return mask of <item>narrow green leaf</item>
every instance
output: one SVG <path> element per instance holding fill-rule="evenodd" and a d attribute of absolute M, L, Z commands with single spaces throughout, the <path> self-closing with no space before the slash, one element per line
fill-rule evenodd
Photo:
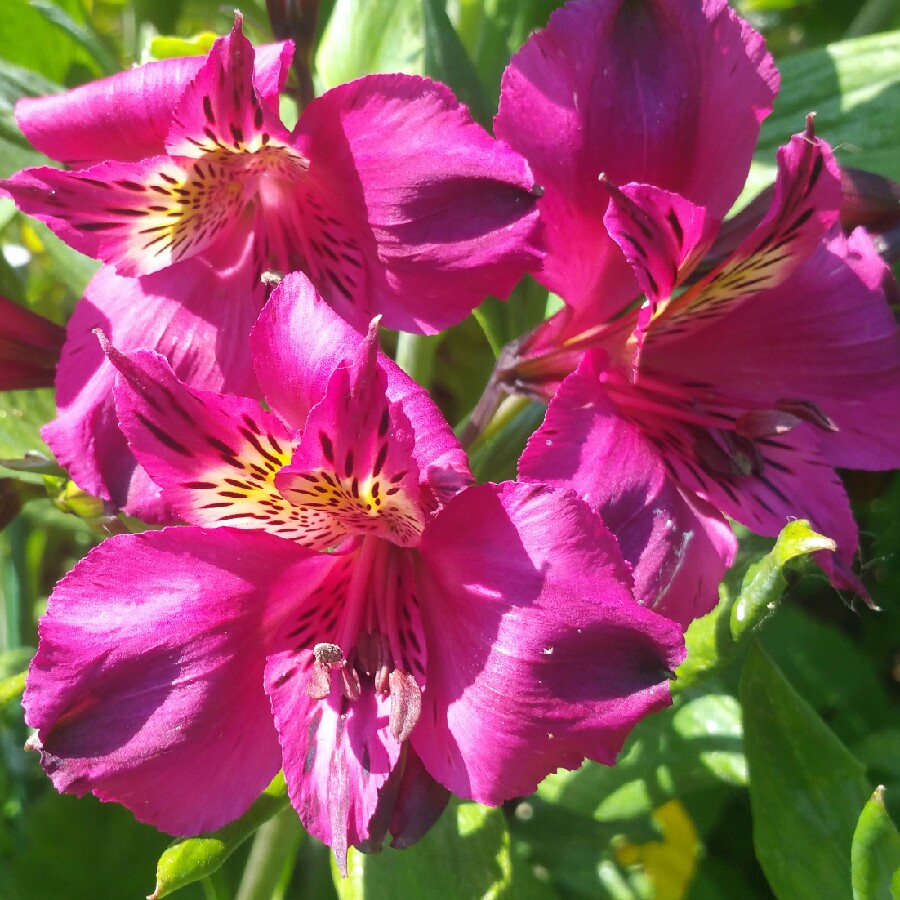
<path fill-rule="evenodd" d="M 812 531 L 807 520 L 796 520 L 789 523 L 781 532 L 772 551 L 750 567 L 745 574 L 740 592 L 734 599 L 721 602 L 711 613 L 693 622 L 685 634 L 688 651 L 687 659 L 677 670 L 677 679 L 673 684 L 673 691 L 683 690 L 731 660 L 746 644 L 752 634 L 773 611 L 786 586 L 783 569 L 789 562 L 817 551 L 834 551 L 835 545 L 833 541 Z"/>
<path fill-rule="evenodd" d="M 896 152 L 900 139 L 900 30 L 836 43 L 780 60 L 781 88 L 773 113 L 763 124 L 751 171 L 739 205 L 773 181 L 775 173 L 775 151 L 793 135 L 803 130 L 805 117 L 809 112 L 816 112 L 816 132 L 834 147 L 839 162 L 845 165 L 868 169 L 900 181 L 900 155 Z"/>
<path fill-rule="evenodd" d="M 72 293 L 75 297 L 80 297 L 91 278 L 100 267 L 100 262 L 81 253 L 71 247 L 54 234 L 45 223 L 33 221 L 29 223 L 41 242 L 50 260 L 53 264 L 57 277 Z"/>
<path fill-rule="evenodd" d="M 47 158 L 32 147 L 17 125 L 14 114 L 15 101 L 25 96 L 34 96 L 58 92 L 64 89 L 57 83 L 44 78 L 31 70 L 14 64 L 4 59 L 0 59 L 0 177 L 8 177 L 17 171 L 26 167 L 49 164 Z M 3 205 L 14 209 L 12 201 L 3 200 Z M 0 29 L 0 42 L 3 36 Z"/>
<path fill-rule="evenodd" d="M 468 106 L 474 118 L 486 127 L 490 127 L 493 110 L 469 56 L 447 15 L 446 0 L 422 0 L 423 24 L 425 40 L 425 72 L 429 77 L 443 82 L 451 87 L 459 99 Z"/>
<path fill-rule="evenodd" d="M 324 87 L 328 89 L 370 73 L 381 72 L 400 72 L 410 74 L 423 74 L 425 70 L 425 44 L 424 27 L 420 0 L 336 0 L 316 53 L 315 67 Z"/>
<path fill-rule="evenodd" d="M 42 11 L 27 0 L 4 0 L 0 17 L 0 46 L 6 61 L 25 67 L 45 78 L 60 84 L 69 85 L 90 79 L 98 70 L 90 55 L 73 37 L 49 21 Z M 64 11 L 72 18 L 81 15 L 79 0 L 57 0 L 55 6 Z"/>
<path fill-rule="evenodd" d="M 496 358 L 505 345 L 534 328 L 548 315 L 548 291 L 527 275 L 514 288 L 508 300 L 503 301 L 488 296 L 474 312 L 474 317 L 482 329 Z"/>
<path fill-rule="evenodd" d="M 850 867 L 851 841 L 859 814 L 870 793 L 862 764 L 850 753 L 804 700 L 797 694 L 758 646 L 752 647 L 743 671 L 740 694 L 744 717 L 744 745 L 749 769 L 754 841 L 757 857 L 778 900 L 846 900 L 850 895 Z"/>
<path fill-rule="evenodd" d="M 440 897 L 444 900 L 467 900 L 496 897 L 511 887 L 512 867 L 509 832 L 502 812 L 472 803 L 454 803 L 425 837 L 412 847 L 401 851 L 387 849 L 380 854 L 364 855 L 352 849 L 348 857 L 348 877 L 343 879 L 335 872 L 335 884 L 340 900 L 395 900 L 399 897 L 410 898 Z"/>
<path fill-rule="evenodd" d="M 854 900 L 885 900 L 900 895 L 900 833 L 884 807 L 884 786 L 879 786 L 865 806 L 858 820 L 851 847 L 852 883 Z"/>
<path fill-rule="evenodd" d="M 35 9 L 50 23 L 59 29 L 75 43 L 86 51 L 98 66 L 101 75 L 112 75 L 121 68 L 119 62 L 109 50 L 95 31 L 88 26 L 78 23 L 63 9 L 57 5 L 46 0 L 30 0 L 31 7 Z"/>
<path fill-rule="evenodd" d="M 280 772 L 263 793 L 240 819 L 211 834 L 199 837 L 176 840 L 167 848 L 158 861 L 156 873 L 156 886 L 149 900 L 158 900 L 189 884 L 209 876 L 219 869 L 232 853 L 263 824 L 288 805 L 287 787 L 283 776 Z"/>
<path fill-rule="evenodd" d="M 520 48 L 532 31 L 545 26 L 552 10 L 562 4 L 555 0 L 465 0 L 457 4 L 458 12 L 457 28 L 460 36 L 476 68 L 481 82 L 486 89 L 491 103 L 496 105 L 502 73 L 509 62 L 510 56 Z"/>
<path fill-rule="evenodd" d="M 470 449 L 470 464 L 475 479 L 480 482 L 489 481 L 498 482 L 516 477 L 517 463 L 528 439 L 542 421 L 546 410 L 544 406 L 520 397 L 511 397 L 504 402 L 486 429 Z"/>

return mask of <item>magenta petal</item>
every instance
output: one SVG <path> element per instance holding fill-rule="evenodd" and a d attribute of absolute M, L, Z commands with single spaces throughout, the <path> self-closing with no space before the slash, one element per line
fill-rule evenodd
<path fill-rule="evenodd" d="M 286 277 L 273 293 L 251 334 L 251 350 L 267 403 L 285 421 L 298 427 L 304 423 L 313 406 L 321 400 L 333 371 L 354 357 L 363 337 L 328 306 L 304 275 L 295 273 Z M 414 431 L 413 457 L 421 472 L 427 475 L 431 486 L 442 497 L 451 495 L 471 479 L 466 456 L 445 419 L 426 392 L 406 375 L 392 360 L 379 353 L 379 366 L 386 375 L 388 400 L 401 406 Z"/>
<path fill-rule="evenodd" d="M 43 764 L 58 790 L 82 795 L 88 792 L 126 805 L 141 820 L 174 834 L 193 834 L 218 828 L 241 814 L 280 768 L 281 755 L 262 679 L 271 623 L 295 597 L 294 585 L 285 576 L 306 552 L 294 544 L 266 535 L 179 528 L 112 538 L 90 553 L 57 587 L 39 627 L 40 647 L 29 672 L 24 702 L 27 723 L 37 729 Z"/>
<path fill-rule="evenodd" d="M 276 473 L 289 461 L 293 447 L 292 433 L 275 415 L 260 408 L 256 400 L 191 389 L 176 378 L 166 360 L 154 352 L 138 351 L 126 355 L 107 345 L 107 354 L 120 373 L 114 393 L 120 426 L 134 455 L 162 490 L 163 498 L 182 519 L 200 526 L 227 525 L 244 529 L 265 530 L 286 538 L 301 538 L 307 531 L 274 486 Z"/>
<path fill-rule="evenodd" d="M 311 160 L 310 175 L 325 185 L 337 204 L 345 227 L 353 226 L 366 260 L 370 299 L 369 309 L 342 308 L 338 311 L 355 322 L 380 311 L 388 328 L 433 333 L 461 321 L 488 293 L 504 298 L 525 271 L 536 269 L 541 255 L 536 243 L 539 226 L 530 171 L 521 157 L 485 132 L 444 86 L 415 76 L 372 75 L 334 89 L 312 102 L 304 111 L 293 137 L 299 150 Z"/>
<path fill-rule="evenodd" d="M 36 148 L 51 158 L 72 165 L 87 165 L 104 160 L 135 161 L 165 152 L 164 141 L 171 123 L 174 106 L 186 86 L 203 64 L 203 57 L 188 57 L 152 62 L 76 88 L 64 94 L 22 99 L 16 105 L 16 119 L 23 132 Z"/>
<path fill-rule="evenodd" d="M 324 396 L 308 415 L 301 438 L 290 463 L 275 476 L 275 484 L 283 496 L 315 525 L 316 540 L 308 545 L 324 551 L 347 533 L 358 533 L 379 537 L 404 547 L 416 544 L 424 524 L 426 510 L 419 486 L 419 470 L 412 456 L 415 435 L 400 405 L 390 403 L 386 396 L 386 377 L 378 362 L 378 330 L 374 325 L 348 364 L 337 368 L 330 379 Z"/>
<path fill-rule="evenodd" d="M 349 713 L 342 710 L 346 702 L 336 685 L 325 701 L 310 698 L 301 679 L 290 680 L 289 687 L 278 690 L 276 682 L 284 667 L 282 656 L 276 656 L 270 661 L 266 679 L 284 752 L 284 768 L 291 800 L 306 829 L 331 847 L 342 871 L 346 872 L 347 848 L 365 842 L 369 836 L 369 823 L 376 811 L 379 793 L 398 760 L 400 746 L 388 730 L 390 699 L 375 692 L 370 684 L 363 686 L 361 696 L 353 702 Z"/>
<path fill-rule="evenodd" d="M 0 184 L 22 211 L 43 221 L 62 239 L 80 252 L 115 266 L 120 274 L 135 277 L 156 272 L 191 257 L 206 253 L 211 263 L 225 269 L 242 253 L 247 239 L 246 196 L 233 188 L 237 182 L 228 177 L 228 159 L 220 160 L 218 168 L 181 157 L 158 156 L 131 163 L 105 162 L 73 173 L 46 167 L 25 170 Z"/>
<path fill-rule="evenodd" d="M 770 208 L 758 225 L 741 243 L 728 260 L 668 304 L 655 328 L 659 332 L 670 330 L 677 335 L 686 328 L 708 327 L 712 319 L 728 315 L 748 298 L 781 284 L 806 261 L 837 221 L 841 197 L 840 179 L 837 165 L 829 147 L 813 136 L 811 115 L 804 135 L 794 135 L 789 144 L 778 150 L 778 176 Z"/>
<path fill-rule="evenodd" d="M 681 0 L 657 0 L 636 5 L 619 0 L 571 2 L 553 14 L 547 28 L 534 34 L 514 58 L 504 75 L 495 132 L 529 160 L 537 182 L 546 189 L 540 212 L 546 224 L 548 252 L 542 279 L 578 311 L 589 302 L 602 302 L 604 310 L 616 312 L 635 295 L 626 266 L 600 224 L 608 198 L 598 178 L 604 172 L 614 183 L 643 182 L 676 192 L 722 219 L 743 185 L 762 119 L 770 111 L 778 76 L 761 38 L 720 0 L 686 3 Z"/>
<path fill-rule="evenodd" d="M 694 619 L 710 611 L 718 602 L 718 585 L 735 555 L 736 541 L 723 517 L 696 498 L 688 501 L 668 472 L 659 451 L 636 426 L 621 416 L 607 398 L 599 379 L 601 364 L 594 354 L 588 353 L 576 371 L 565 380 L 550 403 L 544 423 L 532 436 L 519 463 L 520 478 L 574 489 L 598 513 L 615 536 L 623 554 L 633 569 L 637 601 L 685 627 Z"/>
<path fill-rule="evenodd" d="M 533 791 L 542 778 L 559 767 L 575 768 L 587 757 L 611 764 L 631 727 L 643 716 L 670 703 L 667 674 L 684 656 L 680 627 L 633 602 L 628 577 L 614 540 L 597 518 L 574 494 L 534 485 L 507 484 L 473 486 L 455 497 L 428 526 L 421 542 L 420 596 L 427 597 L 428 686 L 423 695 L 423 712 L 410 741 L 430 774 L 456 794 L 493 805 Z"/>
<path fill-rule="evenodd" d="M 181 96 L 174 112 L 172 125 L 165 141 L 168 154 L 203 158 L 206 154 L 259 148 L 262 134 L 267 134 L 265 144 L 272 136 L 283 141 L 289 137 L 278 116 L 277 93 L 268 106 L 264 106 L 256 90 L 254 80 L 254 49 L 243 34 L 241 16 L 236 16 L 231 34 L 216 41 L 203 65 Z M 278 87 L 285 81 L 287 72 L 276 68 L 277 76 L 269 75 L 269 89 Z"/>
<path fill-rule="evenodd" d="M 57 418 L 44 428 L 43 437 L 79 486 L 148 521 L 172 519 L 155 486 L 137 465 L 118 426 L 113 400 L 115 370 L 105 358 L 93 330 L 99 327 L 118 349 L 125 351 L 141 347 L 155 349 L 169 360 L 177 376 L 199 388 L 255 396 L 259 392 L 246 349 L 246 337 L 264 299 L 263 286 L 250 287 L 243 272 L 214 272 L 204 261 L 189 261 L 162 273 L 137 280 L 122 278 L 105 266 L 92 279 L 69 324 L 67 341 L 57 372 Z"/>
<path fill-rule="evenodd" d="M 276 648 L 267 662 L 265 680 L 284 756 L 284 770 L 291 800 L 307 830 L 330 846 L 344 872 L 348 846 L 364 843 L 369 837 L 370 822 L 377 811 L 380 793 L 399 760 L 400 745 L 390 732 L 390 697 L 375 691 L 371 678 L 363 678 L 351 703 L 342 692 L 338 673 L 331 673 L 329 686 L 322 691 L 312 689 L 314 658 L 310 635 L 317 641 L 341 641 L 343 616 L 347 611 L 349 573 L 357 562 L 338 553 L 319 555 L 322 565 L 310 594 L 305 597 L 293 617 L 285 620 L 276 640 Z"/>
<path fill-rule="evenodd" d="M 705 209 L 689 202 L 679 195 L 649 185 L 629 184 L 619 188 L 607 182 L 611 202 L 603 220 L 612 238 L 616 241 L 629 264 L 634 268 L 637 279 L 645 294 L 655 305 L 668 300 L 684 275 L 692 271 L 710 246 L 719 222 L 709 216 Z"/>
<path fill-rule="evenodd" d="M 165 140 L 172 123 L 173 110 L 186 87 L 204 64 L 204 57 L 184 57 L 152 62 L 76 88 L 64 94 L 22 99 L 16 105 L 16 119 L 23 132 L 36 148 L 51 158 L 75 166 L 89 165 L 104 160 L 133 161 L 165 153 Z M 265 102 L 277 113 L 277 96 L 287 77 L 292 51 L 290 44 L 276 44 L 258 48 L 256 54 L 256 85 Z"/>
<path fill-rule="evenodd" d="M 848 238 L 835 231 L 785 283 L 755 296 L 723 318 L 702 329 L 684 331 L 681 338 L 656 342 L 652 328 L 644 349 L 643 364 L 657 373 L 683 373 L 683 377 L 717 386 L 719 391 L 749 405 L 769 408 L 813 403 L 837 430 L 819 433 L 820 453 L 833 465 L 864 469 L 891 469 L 900 465 L 900 447 L 895 436 L 900 432 L 900 333 L 881 286 L 885 267 L 864 231 L 858 230 Z"/>

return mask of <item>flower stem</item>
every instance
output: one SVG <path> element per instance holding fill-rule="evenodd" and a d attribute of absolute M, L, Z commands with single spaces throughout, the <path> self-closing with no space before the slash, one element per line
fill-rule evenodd
<path fill-rule="evenodd" d="M 398 336 L 398 342 L 395 360 L 402 369 L 421 386 L 427 389 L 430 385 L 434 369 L 435 358 L 442 335 L 419 335 L 402 332 Z"/>
<path fill-rule="evenodd" d="M 288 806 L 260 827 L 256 833 L 239 888 L 235 900 L 278 900 L 283 896 L 286 883 L 290 876 L 303 834 L 302 828 L 294 810 Z"/>

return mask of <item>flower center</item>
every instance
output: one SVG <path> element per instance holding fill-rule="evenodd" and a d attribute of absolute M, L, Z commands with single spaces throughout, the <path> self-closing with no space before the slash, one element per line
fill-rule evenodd
<path fill-rule="evenodd" d="M 345 557 L 343 576 L 337 582 L 338 587 L 349 578 L 344 596 L 332 595 L 322 599 L 321 617 L 305 612 L 302 618 L 307 624 L 292 632 L 292 636 L 312 648 L 306 692 L 312 699 L 324 699 L 336 692 L 351 703 L 359 699 L 365 690 L 390 699 L 389 729 L 398 742 L 406 741 L 421 713 L 421 696 L 425 681 L 425 652 L 420 613 L 408 551 L 375 537 L 358 538 Z M 341 614 L 335 618 L 327 615 L 334 603 L 342 603 Z"/>

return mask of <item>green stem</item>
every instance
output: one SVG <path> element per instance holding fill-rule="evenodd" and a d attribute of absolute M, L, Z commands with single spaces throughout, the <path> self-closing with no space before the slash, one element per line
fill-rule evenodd
<path fill-rule="evenodd" d="M 235 900 L 277 900 L 283 896 L 284 887 L 293 867 L 303 832 L 295 811 L 288 806 L 264 824 L 257 830 L 244 872 Z"/>
<path fill-rule="evenodd" d="M 862 7 L 851 24 L 846 34 L 846 38 L 859 37 L 877 32 L 888 26 L 897 13 L 897 7 L 896 0 L 869 0 Z"/>
<path fill-rule="evenodd" d="M 500 404 L 494 415 L 472 444 L 469 453 L 475 453 L 488 443 L 531 403 L 528 398 L 520 395 L 512 395 L 506 397 Z"/>
<path fill-rule="evenodd" d="M 398 336 L 398 342 L 395 360 L 402 369 L 421 386 L 427 389 L 430 385 L 433 374 L 436 355 L 442 335 L 418 335 L 401 332 Z"/>

